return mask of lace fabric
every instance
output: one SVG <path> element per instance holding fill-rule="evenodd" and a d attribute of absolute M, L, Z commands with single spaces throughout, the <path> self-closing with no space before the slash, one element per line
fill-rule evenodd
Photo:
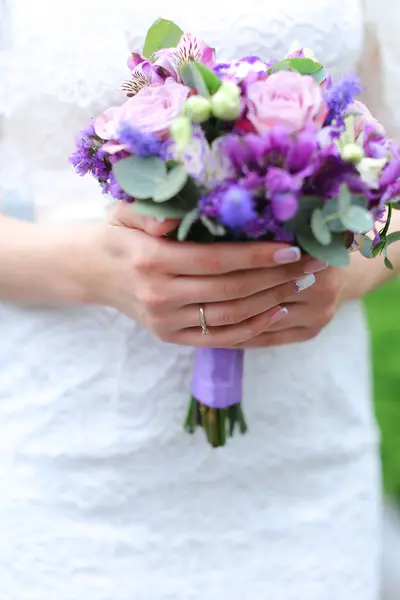
<path fill-rule="evenodd" d="M 91 307 L 56 310 L 29 310 L 0 304 L 0 485 L 0 593 L 6 600 L 180 600 L 270 598 L 274 600 L 377 600 L 379 584 L 379 482 L 378 439 L 371 406 L 368 338 L 361 308 L 355 302 L 344 307 L 322 335 L 308 343 L 246 353 L 245 408 L 250 427 L 248 436 L 234 438 L 222 452 L 210 450 L 201 435 L 185 436 L 182 430 L 193 357 L 192 349 L 158 343 L 136 324 L 111 309 Z M 0 106 L 5 116 L 1 142 L 0 183 L 8 191 L 32 200 L 36 220 L 60 224 L 101 217 L 105 202 L 93 180 L 78 178 L 66 163 L 76 132 L 98 111 L 121 98 L 116 88 L 127 76 L 126 60 L 130 50 L 142 46 L 144 30 L 159 16 L 167 16 L 215 45 L 222 59 L 252 54 L 283 56 L 294 42 L 311 47 L 337 73 L 354 69 L 363 44 L 363 12 L 358 0 L 282 0 L 277 4 L 248 0 L 244 6 L 208 0 L 188 5 L 157 0 L 145 7 L 128 0 L 84 0 L 9 0 L 12 41 L 3 63 L 6 84 L 0 87 Z"/>

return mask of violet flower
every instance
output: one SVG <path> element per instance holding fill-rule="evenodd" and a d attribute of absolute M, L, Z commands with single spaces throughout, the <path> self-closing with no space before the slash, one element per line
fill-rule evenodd
<path fill-rule="evenodd" d="M 238 185 L 230 185 L 221 195 L 219 205 L 219 219 L 221 223 L 229 228 L 236 233 L 242 233 L 247 225 L 256 217 L 252 196 L 248 190 Z"/>
<path fill-rule="evenodd" d="M 117 141 L 122 144 L 125 145 L 131 154 L 145 158 L 146 157 L 155 156 L 159 157 L 164 156 L 165 152 L 166 143 L 158 138 L 155 134 L 151 133 L 142 132 L 126 123 L 123 123 L 118 132 L 118 137 Z"/>
<path fill-rule="evenodd" d="M 328 114 L 325 120 L 324 126 L 330 126 L 334 121 L 337 125 L 342 126 L 344 117 L 347 109 L 353 104 L 355 97 L 361 93 L 362 89 L 359 78 L 351 73 L 342 77 L 332 85 L 325 95 L 325 99 L 328 107 Z"/>

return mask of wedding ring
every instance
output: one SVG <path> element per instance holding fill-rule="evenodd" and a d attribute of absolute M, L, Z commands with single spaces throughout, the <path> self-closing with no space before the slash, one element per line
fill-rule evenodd
<path fill-rule="evenodd" d="M 202 331 L 202 335 L 207 335 L 209 332 L 206 321 L 205 316 L 205 311 L 203 306 L 201 306 L 199 307 L 200 317 L 200 324 Z"/>

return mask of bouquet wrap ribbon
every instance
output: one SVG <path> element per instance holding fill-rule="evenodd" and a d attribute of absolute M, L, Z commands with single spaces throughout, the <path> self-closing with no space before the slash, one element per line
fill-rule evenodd
<path fill-rule="evenodd" d="M 240 403 L 242 399 L 243 389 L 244 350 L 201 348 L 197 350 L 196 348 L 194 370 L 191 389 L 192 395 L 201 403 L 210 408 L 223 409 Z"/>

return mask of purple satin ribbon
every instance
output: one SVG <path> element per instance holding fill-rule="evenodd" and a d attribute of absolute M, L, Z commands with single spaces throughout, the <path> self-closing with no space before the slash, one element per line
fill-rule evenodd
<path fill-rule="evenodd" d="M 225 408 L 241 402 L 243 390 L 244 351 L 240 350 L 218 349 L 203 348 L 196 349 L 194 371 L 191 389 L 192 394 L 199 402 L 211 408 Z"/>

